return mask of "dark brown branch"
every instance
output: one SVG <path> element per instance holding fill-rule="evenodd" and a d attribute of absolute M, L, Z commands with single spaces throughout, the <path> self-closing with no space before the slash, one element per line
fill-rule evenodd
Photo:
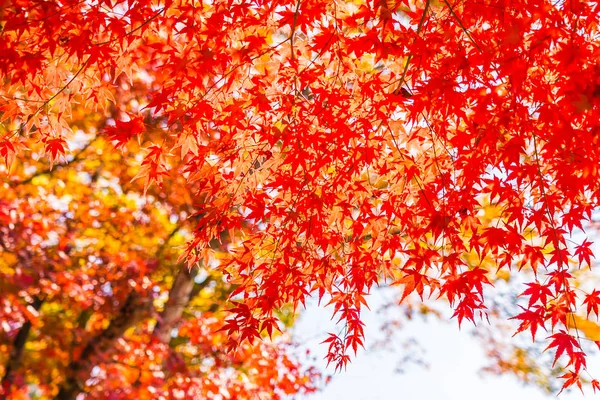
<path fill-rule="evenodd" d="M 4 395 L 8 398 L 11 392 L 11 387 L 14 380 L 14 371 L 20 366 L 24 350 L 30 331 L 32 327 L 32 323 L 28 320 L 22 325 L 14 339 L 12 347 L 10 351 L 8 360 L 5 367 L 4 375 L 1 381 L 1 386 L 4 390 Z M 38 297 L 34 297 L 31 306 L 34 310 L 38 311 L 41 307 L 44 301 Z"/>
<path fill-rule="evenodd" d="M 65 379 L 61 385 L 58 394 L 53 398 L 56 400 L 75 400 L 83 390 L 80 380 L 84 381 L 89 375 L 94 365 L 93 362 L 96 358 L 107 351 L 114 346 L 116 340 L 122 336 L 131 326 L 135 325 L 146 309 L 145 304 L 137 293 L 131 292 L 119 310 L 116 317 L 112 319 L 108 327 L 97 335 L 90 339 L 78 358 L 70 362 L 65 372 Z"/>
<path fill-rule="evenodd" d="M 72 160 L 66 163 L 57 165 L 53 168 L 47 168 L 43 170 L 39 171 L 28 177 L 20 181 L 15 181 L 9 183 L 13 186 L 18 186 L 25 185 L 29 183 L 37 177 L 44 175 L 50 174 L 54 171 L 68 166 L 80 160 L 83 153 L 96 141 L 98 137 L 95 137 L 90 141 L 74 155 Z"/>

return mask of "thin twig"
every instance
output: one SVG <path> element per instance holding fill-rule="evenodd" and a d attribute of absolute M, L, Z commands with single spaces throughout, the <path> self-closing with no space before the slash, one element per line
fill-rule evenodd
<path fill-rule="evenodd" d="M 393 93 L 398 94 L 402 86 L 405 82 L 406 75 L 411 61 L 413 56 L 412 52 L 407 58 L 402 75 L 399 81 L 399 84 L 397 88 Z M 426 16 L 428 12 L 431 0 L 427 0 L 422 16 L 417 28 L 415 41 L 412 43 L 414 44 L 421 32 Z"/>
<path fill-rule="evenodd" d="M 456 14 L 453 9 L 453 6 L 450 5 L 447 0 L 443 0 L 449 9 L 451 14 L 456 20 L 461 28 L 465 33 L 469 39 L 477 49 L 481 52 L 483 52 L 481 48 L 473 38 L 470 33 L 463 24 L 459 18 Z"/>
<path fill-rule="evenodd" d="M 170 124 L 167 128 L 167 130 L 171 129 L 172 127 L 184 117 L 187 112 L 196 106 L 210 94 L 214 88 L 218 85 L 225 79 L 234 72 L 241 67 L 248 64 L 244 62 L 240 62 L 234 66 L 228 71 L 224 73 L 221 77 L 210 86 L 206 90 L 204 94 L 200 96 L 192 103 L 190 107 L 186 110 Z M 275 50 L 285 43 L 291 39 L 289 37 L 276 44 L 269 47 L 265 50 L 255 56 L 251 57 L 249 61 L 251 62 L 257 59 L 270 52 Z M 139 111 L 143 111 L 147 106 L 145 106 Z"/>
<path fill-rule="evenodd" d="M 26 121 L 21 124 L 20 128 L 15 131 L 12 136 L 22 131 L 37 114 L 41 111 L 53 100 L 68 88 L 73 81 L 81 74 L 87 65 L 89 57 L 81 66 L 77 72 L 71 78 L 65 85 L 52 96 L 41 104 L 36 111 L 29 115 Z"/>
<path fill-rule="evenodd" d="M 139 26 L 119 37 L 106 41 L 93 43 L 95 46 L 107 44 L 111 43 L 120 39 L 122 39 L 136 32 L 155 19 L 166 10 L 166 8 L 162 8 L 155 14 L 147 20 L 145 21 Z"/>

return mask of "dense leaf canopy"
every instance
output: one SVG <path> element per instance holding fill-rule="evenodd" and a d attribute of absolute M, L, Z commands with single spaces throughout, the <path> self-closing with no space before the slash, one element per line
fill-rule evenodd
<path fill-rule="evenodd" d="M 0 2 L 0 108 L 2 124 L 0 151 L 7 170 L 4 235 L 45 249 L 49 240 L 57 246 L 97 225 L 119 222 L 120 249 L 109 254 L 127 260 L 105 262 L 80 278 L 82 290 L 111 272 L 145 289 L 153 267 L 134 267 L 136 278 L 129 276 L 127 263 L 148 264 L 146 246 L 164 246 L 170 225 L 184 219 L 191 233 L 181 259 L 223 275 L 232 286 L 230 311 L 224 326 L 230 351 L 265 332 L 270 335 L 281 329 L 281 309 L 302 305 L 311 294 L 326 299 L 343 329 L 325 338 L 331 362 L 341 368 L 364 340 L 361 312 L 374 285 L 395 284 L 402 288 L 401 302 L 413 297 L 445 299 L 459 323 L 489 315 L 488 297 L 496 292 L 493 284 L 505 271 L 520 286 L 521 308 L 513 316 L 518 331 L 542 339 L 563 371 L 564 386 L 599 383 L 586 372 L 586 355 L 594 344 L 576 329 L 599 311 L 600 295 L 590 277 L 594 253 L 591 241 L 583 232 L 594 228 L 592 217 L 600 199 L 600 63 L 599 35 L 600 3 L 591 1 L 507 0 L 367 0 L 224 1 L 176 0 L 10 0 Z M 71 188 L 68 177 L 39 181 L 25 202 L 18 180 L 51 168 L 78 176 L 88 190 Z M 120 209 L 125 195 L 105 197 L 97 185 L 112 186 L 133 187 L 151 210 Z M 168 197 L 174 221 L 141 223 L 139 213 L 158 213 Z M 28 293 L 61 283 L 42 276 L 19 280 Z M 95 135 L 115 147 L 79 152 L 84 135 Z M 93 215 L 110 200 L 116 208 L 104 223 Z M 58 220 L 63 197 L 68 195 L 69 216 L 43 227 L 45 219 Z M 33 318 L 24 308 L 5 331 Z M 72 160 L 99 164 L 99 178 Z M 94 237 L 98 252 L 110 245 L 109 237 Z M 113 158 L 107 177 L 98 155 Z M 77 306 L 61 306 L 77 320 Z M 24 301 L 16 295 L 2 300 L 11 304 Z M 62 257 L 59 248 L 43 257 Z M 71 293 L 58 287 L 51 296 Z M 90 203 L 81 196 L 100 196 Z M 32 307 L 43 298 L 31 297 Z"/>

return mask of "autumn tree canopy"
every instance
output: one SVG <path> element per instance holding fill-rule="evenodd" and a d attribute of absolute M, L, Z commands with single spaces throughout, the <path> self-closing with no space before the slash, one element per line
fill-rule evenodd
<path fill-rule="evenodd" d="M 71 203 L 84 202 L 65 181 L 43 181 L 53 189 L 34 189 L 40 201 L 23 202 L 18 182 L 45 169 L 82 175 L 72 158 L 91 163 L 100 154 L 129 154 L 121 173 L 103 176 L 103 162 L 97 161 L 100 177 L 115 185 L 139 187 L 139 196 L 153 195 L 149 204 L 170 197 L 190 208 L 176 220 L 185 220 L 191 231 L 180 260 L 224 276 L 231 287 L 229 313 L 223 326 L 230 352 L 264 334 L 271 335 L 282 329 L 282 310 L 302 306 L 310 295 L 324 299 L 343 329 L 325 338 L 329 361 L 341 368 L 364 340 L 361 312 L 374 285 L 392 284 L 401 287 L 400 300 L 438 298 L 448 302 L 459 324 L 495 316 L 488 300 L 496 294 L 498 278 L 507 274 L 521 289 L 514 297 L 516 332 L 544 342 L 566 386 L 599 385 L 585 365 L 597 342 L 580 329 L 596 322 L 600 295 L 592 281 L 594 213 L 599 201 L 600 120 L 599 3 L 591 1 L 507 0 L 244 1 L 158 0 L 7 0 L 0 2 L 0 108 L 2 124 L 0 151 L 6 165 L 4 190 L 23 208 L 20 215 L 46 215 L 57 211 L 33 210 L 43 200 L 51 210 L 59 206 L 51 191 L 62 190 Z M 138 227 L 134 210 L 116 205 L 115 216 L 130 232 L 127 246 L 134 253 L 148 241 L 168 247 L 167 228 Z M 7 204 L 5 236 L 35 235 L 34 220 L 19 229 Z M 86 205 L 77 211 L 77 229 L 93 229 L 95 206 Z M 67 242 L 74 227 L 65 222 L 46 227 L 56 243 Z M 125 261 L 95 267 L 98 277 L 111 272 L 130 280 Z M 112 145 L 94 153 L 79 151 L 89 133 Z M 142 290 L 152 268 L 135 269 Z M 99 195 L 93 172 L 83 182 L 94 195 Z M 34 322 L 24 310 L 13 326 Z M 42 300 L 27 289 L 32 308 Z M 41 277 L 22 285 L 41 287 Z M 174 179 L 186 194 L 186 198 L 170 184 Z M 132 259 L 148 263 L 142 253 Z"/>
<path fill-rule="evenodd" d="M 177 176 L 163 180 L 163 190 L 144 190 L 144 185 L 130 179 L 141 169 L 135 157 L 140 150 L 136 142 L 115 152 L 109 142 L 94 133 L 104 117 L 98 113 L 88 114 L 85 108 L 74 105 L 70 123 L 78 127 L 67 162 L 49 169 L 46 162 L 23 159 L 13 164 L 10 174 L 4 177 L 0 210 L 0 381 L 0 397 L 10 399 L 46 399 L 71 400 L 82 394 L 89 399 L 223 398 L 242 399 L 280 398 L 286 395 L 313 392 L 322 381 L 316 370 L 300 364 L 284 336 L 270 342 L 245 343 L 235 352 L 224 351 L 229 337 L 220 329 L 224 322 L 227 296 L 236 288 L 224 280 L 222 274 L 201 265 L 189 268 L 179 256 L 194 227 L 194 196 L 186 187 L 185 179 Z M 218 255 L 224 250 L 217 240 L 210 243 Z M 278 314 L 290 322 L 289 311 Z M 41 151 L 32 141 L 30 151 Z"/>

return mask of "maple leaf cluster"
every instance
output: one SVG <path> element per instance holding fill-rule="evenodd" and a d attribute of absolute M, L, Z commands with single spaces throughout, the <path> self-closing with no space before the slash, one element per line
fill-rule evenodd
<path fill-rule="evenodd" d="M 302 306 L 311 295 L 327 299 L 344 330 L 326 338 L 329 361 L 342 368 L 365 339 L 360 314 L 373 287 L 385 284 L 402 286 L 401 302 L 415 295 L 447 300 L 459 322 L 490 316 L 486 296 L 494 293 L 493 283 L 505 273 L 525 280 L 522 310 L 513 316 L 518 332 L 548 330 L 547 346 L 564 368 L 564 388 L 597 380 L 581 378 L 586 370 L 586 351 L 573 320 L 598 312 L 597 288 L 579 287 L 592 273 L 594 249 L 583 228 L 594 229 L 593 213 L 599 201 L 600 55 L 598 41 L 600 2 L 519 0 L 464 2 L 424 0 L 375 1 L 267 0 L 202 2 L 178 0 L 124 2 L 115 0 L 44 2 L 22 0 L 4 2 L 0 7 L 0 73 L 4 77 L 0 94 L 1 131 L 0 152 L 9 171 L 18 160 L 44 157 L 51 165 L 66 161 L 72 148 L 65 139 L 76 130 L 93 130 L 121 150 L 137 141 L 141 147 L 124 173 L 142 186 L 142 195 L 170 196 L 169 180 L 178 178 L 190 192 L 194 226 L 183 257 L 190 266 L 200 263 L 222 273 L 233 287 L 230 315 L 224 324 L 230 350 L 279 327 L 278 313 L 284 306 Z M 79 126 L 73 112 L 83 109 L 104 117 Z"/>

